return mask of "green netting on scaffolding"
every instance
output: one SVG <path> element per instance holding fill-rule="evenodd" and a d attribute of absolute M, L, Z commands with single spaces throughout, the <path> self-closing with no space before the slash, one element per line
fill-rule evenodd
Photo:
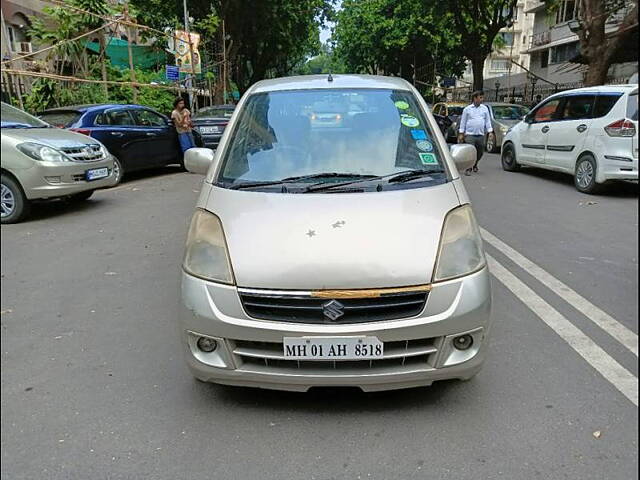
<path fill-rule="evenodd" d="M 156 47 L 148 46 L 132 45 L 132 54 L 134 67 L 142 70 L 151 69 L 157 66 L 166 64 L 168 54 Z M 108 39 L 106 50 L 106 55 L 110 60 L 112 65 L 119 68 L 129 68 L 129 61 L 127 41 L 115 38 Z M 99 53 L 100 49 L 98 42 L 85 42 L 86 48 L 94 52 Z"/>

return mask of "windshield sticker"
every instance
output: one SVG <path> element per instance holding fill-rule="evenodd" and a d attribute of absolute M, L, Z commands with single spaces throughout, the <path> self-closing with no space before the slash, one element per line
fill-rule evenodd
<path fill-rule="evenodd" d="M 394 104 L 397 108 L 401 110 L 405 110 L 409 108 L 409 104 L 406 102 L 401 100 L 399 101 L 394 102 Z"/>
<path fill-rule="evenodd" d="M 427 140 L 419 140 L 417 141 L 416 142 L 416 147 L 420 150 L 424 151 L 425 152 L 431 152 L 433 151 L 433 147 L 432 143 Z"/>
<path fill-rule="evenodd" d="M 427 135 L 425 131 L 423 130 L 411 130 L 411 134 L 414 140 L 427 140 Z"/>
<path fill-rule="evenodd" d="M 409 127 L 416 127 L 420 125 L 420 124 L 419 120 L 415 117 L 411 115 L 406 114 L 402 114 L 400 118 L 401 123 L 406 126 Z"/>
<path fill-rule="evenodd" d="M 419 157 L 422 163 L 426 165 L 431 165 L 436 164 L 438 163 L 436 157 L 433 153 L 419 153 Z"/>

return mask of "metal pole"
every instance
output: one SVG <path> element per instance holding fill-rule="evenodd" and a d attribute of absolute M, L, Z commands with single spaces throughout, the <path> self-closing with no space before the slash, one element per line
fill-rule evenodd
<path fill-rule="evenodd" d="M 226 84 L 227 80 L 227 74 L 226 51 L 226 39 L 225 22 L 223 18 L 222 25 L 223 47 L 223 69 L 222 67 L 223 73 L 223 104 L 227 104 L 227 88 Z"/>
<path fill-rule="evenodd" d="M 186 34 L 189 42 L 190 57 L 191 69 L 191 76 L 187 75 L 185 86 L 188 92 L 189 98 L 189 102 L 190 110 L 193 111 L 194 102 L 193 95 L 193 85 L 192 80 L 195 75 L 195 67 L 192 44 L 191 39 L 189 25 L 189 20 L 187 6 L 187 0 L 183 0 L 184 25 Z"/>
<path fill-rule="evenodd" d="M 512 42 L 510 47 L 510 51 L 508 69 L 508 79 L 507 91 L 509 91 L 511 86 L 511 72 L 513 64 L 512 62 L 513 58 L 513 49 L 515 42 L 515 21 L 512 20 Z M 517 5 L 515 8 L 517 9 Z"/>
<path fill-rule="evenodd" d="M 129 25 L 127 28 L 127 43 L 128 55 L 130 71 L 131 81 L 136 83 L 136 76 L 133 61 L 133 57 L 131 43 L 132 28 Z M 128 7 L 127 3 L 124 8 L 124 15 L 125 19 L 129 22 L 131 21 L 129 14 Z M 133 97 L 133 104 L 137 103 L 137 87 L 132 87 Z"/>

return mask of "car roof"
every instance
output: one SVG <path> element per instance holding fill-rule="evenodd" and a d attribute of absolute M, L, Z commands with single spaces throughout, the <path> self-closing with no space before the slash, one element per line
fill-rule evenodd
<path fill-rule="evenodd" d="M 638 84 L 620 84 L 616 85 L 604 85 L 580 88 L 562 91 L 553 96 L 559 95 L 587 93 L 599 93 L 608 92 L 631 93 L 633 90 L 638 88 Z"/>
<path fill-rule="evenodd" d="M 229 104 L 220 104 L 222 105 L 217 105 L 205 106 L 201 107 L 200 110 L 209 109 L 231 109 L 231 110 L 235 109 L 235 105 Z"/>
<path fill-rule="evenodd" d="M 263 80 L 256 83 L 249 89 L 249 93 L 260 93 L 276 91 L 297 90 L 326 89 L 350 89 L 354 88 L 389 89 L 410 91 L 411 87 L 409 83 L 402 78 L 370 75 L 345 75 L 339 74 L 333 75 L 324 74 L 320 75 L 314 75 L 294 76 Z"/>
<path fill-rule="evenodd" d="M 509 106 L 524 107 L 524 105 L 515 104 L 511 103 L 501 102 L 483 102 L 487 105 L 494 106 Z"/>
<path fill-rule="evenodd" d="M 98 110 L 104 110 L 110 108 L 122 107 L 133 108 L 149 108 L 140 105 L 132 104 L 85 104 L 83 105 L 73 105 L 48 109 L 47 109 L 40 113 L 63 112 L 75 111 L 80 112 L 86 112 Z"/>

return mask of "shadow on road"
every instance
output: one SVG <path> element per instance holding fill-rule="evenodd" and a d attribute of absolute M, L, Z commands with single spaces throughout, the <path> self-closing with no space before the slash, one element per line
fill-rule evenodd
<path fill-rule="evenodd" d="M 292 392 L 228 386 L 212 384 L 199 384 L 199 390 L 205 402 L 221 402 L 229 406 L 251 409 L 259 408 L 268 411 L 276 410 L 307 413 L 364 412 L 379 412 L 401 408 L 422 407 L 434 405 L 443 405 L 450 402 L 449 394 L 457 391 L 459 387 L 472 387 L 473 382 L 461 382 L 457 380 L 433 382 L 433 386 L 382 392 L 363 392 L 359 388 L 339 387 L 315 387 L 306 392 Z"/>
<path fill-rule="evenodd" d="M 57 199 L 49 201 L 35 201 L 32 205 L 31 215 L 26 219 L 26 223 L 85 212 L 93 209 L 92 215 L 99 215 L 99 206 L 105 206 L 109 204 L 109 200 L 104 197 L 96 198 L 92 196 L 89 200 L 76 202 L 63 199 Z M 113 188 L 137 181 L 162 177 L 178 173 L 184 171 L 178 166 L 168 166 L 159 168 L 129 173 L 124 177 L 119 185 Z M 109 191 L 108 188 L 103 191 Z"/>
<path fill-rule="evenodd" d="M 573 176 L 564 173 L 528 167 L 523 167 L 518 174 L 526 174 L 540 179 L 570 186 L 575 189 Z M 622 181 L 616 181 L 608 184 L 600 195 L 615 198 L 629 198 L 638 197 L 638 183 Z"/>

